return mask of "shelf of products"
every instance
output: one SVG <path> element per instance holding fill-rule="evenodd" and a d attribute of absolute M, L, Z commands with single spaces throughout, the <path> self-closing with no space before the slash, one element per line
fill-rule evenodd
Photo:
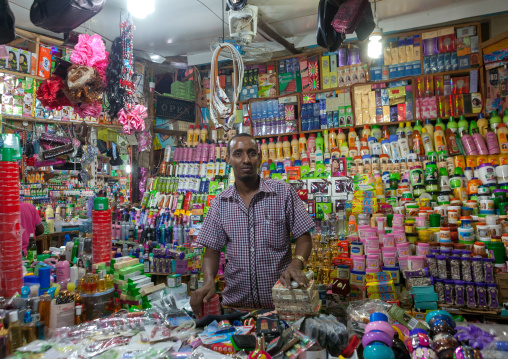
<path fill-rule="evenodd" d="M 20 72 L 8 70 L 4 68 L 0 68 L 0 72 L 6 73 L 17 77 L 26 77 L 41 81 L 45 80 L 45 78 L 43 77 L 38 76 Z"/>
<path fill-rule="evenodd" d="M 82 123 L 86 123 L 88 126 L 95 127 L 102 127 L 106 128 L 119 129 L 123 127 L 121 125 L 103 124 L 87 122 L 76 122 L 65 121 L 51 120 L 40 118 L 27 117 L 21 116 L 1 115 L 4 120 L 9 120 L 33 122 L 44 123 L 58 124 L 65 125 L 78 125 Z"/>

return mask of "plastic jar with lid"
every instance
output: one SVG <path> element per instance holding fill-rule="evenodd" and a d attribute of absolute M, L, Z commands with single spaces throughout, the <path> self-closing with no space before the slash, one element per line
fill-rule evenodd
<path fill-rule="evenodd" d="M 449 227 L 441 227 L 440 230 L 439 242 L 442 243 L 451 242 L 450 235 L 450 231 Z"/>
<path fill-rule="evenodd" d="M 418 230 L 418 240 L 423 243 L 426 243 L 431 241 L 432 232 L 430 230 L 424 229 L 420 229 L 422 230 Z"/>

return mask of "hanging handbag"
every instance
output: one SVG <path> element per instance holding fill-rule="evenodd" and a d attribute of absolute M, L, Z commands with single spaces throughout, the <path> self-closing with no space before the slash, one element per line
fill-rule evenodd
<path fill-rule="evenodd" d="M 337 50 L 343 41 L 342 36 L 336 32 L 332 26 L 332 20 L 337 12 L 338 8 L 336 2 L 340 2 L 340 0 L 335 0 L 334 4 L 331 0 L 320 0 L 318 8 L 318 19 L 317 40 L 317 44 L 322 47 L 328 49 L 328 51 L 333 52 Z"/>
<path fill-rule="evenodd" d="M 37 26 L 57 33 L 68 32 L 76 28 L 94 16 L 102 10 L 106 0 L 35 0 L 30 9 L 30 19 L 33 24 Z"/>
<path fill-rule="evenodd" d="M 354 32 L 361 20 L 367 7 L 370 6 L 368 0 L 345 0 L 340 6 L 332 22 L 333 28 L 340 34 L 351 34 Z"/>
<path fill-rule="evenodd" d="M 5 44 L 9 43 L 15 39 L 15 19 L 13 13 L 10 8 L 8 0 L 0 0 L 0 44 Z"/>

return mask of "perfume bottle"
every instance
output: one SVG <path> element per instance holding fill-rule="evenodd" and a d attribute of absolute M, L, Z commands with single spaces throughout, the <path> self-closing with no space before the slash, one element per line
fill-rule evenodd
<path fill-rule="evenodd" d="M 24 317 L 24 322 L 21 328 L 23 335 L 23 345 L 29 344 L 30 343 L 36 339 L 35 328 L 35 324 L 32 320 L 31 311 L 29 310 L 25 312 Z"/>
<path fill-rule="evenodd" d="M 83 306 L 81 305 L 76 305 L 75 310 L 75 317 L 74 324 L 77 325 L 82 324 L 84 321 L 82 310 L 83 310 Z"/>
<path fill-rule="evenodd" d="M 8 351 L 9 345 L 9 332 L 3 326 L 3 318 L 1 323 L 0 321 L 0 359 L 4 359 L 5 358 L 9 355 Z"/>
<path fill-rule="evenodd" d="M 18 310 L 14 310 L 9 313 L 9 332 L 10 352 L 11 354 L 15 352 L 17 348 L 23 346 L 23 336 L 21 327 L 18 318 Z"/>

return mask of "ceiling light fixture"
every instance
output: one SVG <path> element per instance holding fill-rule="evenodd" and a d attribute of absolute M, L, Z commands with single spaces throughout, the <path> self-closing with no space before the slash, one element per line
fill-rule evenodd
<path fill-rule="evenodd" d="M 135 17 L 138 18 L 144 18 L 148 15 L 154 12 L 155 8 L 155 0 L 127 0 L 127 8 L 130 14 Z"/>
<path fill-rule="evenodd" d="M 369 37 L 368 50 L 368 56 L 371 58 L 379 58 L 382 53 L 382 45 L 381 41 L 382 37 L 382 32 L 378 25 L 378 20 L 376 14 L 376 0 L 370 0 L 375 24 L 375 28 Z"/>

